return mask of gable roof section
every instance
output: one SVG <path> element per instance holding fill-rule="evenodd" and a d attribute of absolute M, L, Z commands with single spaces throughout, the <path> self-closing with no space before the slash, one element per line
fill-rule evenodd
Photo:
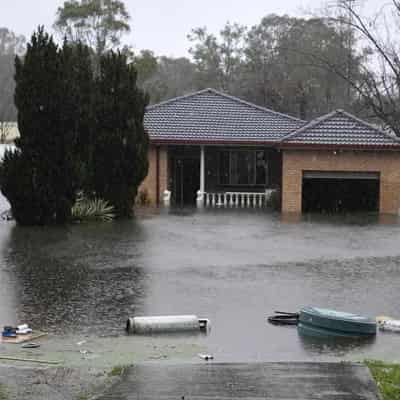
<path fill-rule="evenodd" d="M 312 121 L 280 140 L 280 147 L 296 147 L 300 148 L 313 147 L 346 148 L 350 147 L 357 148 L 372 148 L 376 149 L 395 148 L 400 148 L 400 141 L 397 137 L 393 136 L 362 120 L 342 110 L 337 110 Z"/>
<path fill-rule="evenodd" d="M 149 133 L 150 139 L 153 143 L 171 143 L 202 144 L 233 143 L 250 144 L 275 142 L 304 124 L 302 120 L 261 107 L 234 97 L 219 92 L 213 89 L 206 89 L 195 93 L 179 97 L 148 107 L 144 119 L 145 126 Z"/>

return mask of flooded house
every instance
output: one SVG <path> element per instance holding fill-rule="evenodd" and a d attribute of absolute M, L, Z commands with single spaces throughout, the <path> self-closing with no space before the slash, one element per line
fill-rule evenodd
<path fill-rule="evenodd" d="M 139 191 L 154 205 L 196 205 L 200 207 L 264 207 L 272 196 L 279 196 L 283 213 L 298 213 L 312 211 L 374 211 L 386 214 L 400 214 L 400 139 L 342 110 L 338 110 L 309 122 L 262 107 L 212 89 L 207 89 L 176 98 L 148 107 L 145 117 L 145 125 L 150 137 L 149 172 Z"/>

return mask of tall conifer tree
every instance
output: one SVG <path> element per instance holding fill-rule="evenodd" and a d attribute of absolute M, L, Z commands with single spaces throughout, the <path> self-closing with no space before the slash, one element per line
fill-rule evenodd
<path fill-rule="evenodd" d="M 114 206 L 118 216 L 127 216 L 131 215 L 138 187 L 147 174 L 148 168 L 147 152 L 149 140 L 143 124 L 145 109 L 149 99 L 137 85 L 137 74 L 135 68 L 127 62 L 126 56 L 120 53 L 111 52 L 101 57 L 100 66 L 100 73 L 97 79 L 96 108 L 96 116 L 97 126 L 93 144 L 93 154 L 94 190 L 98 196 L 110 202 Z"/>
<path fill-rule="evenodd" d="M 15 219 L 21 224 L 47 224 L 55 221 L 59 223 L 66 222 L 70 216 L 75 197 L 77 179 L 75 174 L 74 153 L 78 132 L 75 128 L 74 88 L 70 80 L 72 57 L 66 48 L 62 52 L 49 35 L 40 27 L 33 35 L 24 58 L 16 57 L 16 81 L 15 102 L 18 112 L 18 123 L 21 137 L 16 141 L 17 151 L 7 154 L 1 168 L 2 192 L 10 201 Z"/>

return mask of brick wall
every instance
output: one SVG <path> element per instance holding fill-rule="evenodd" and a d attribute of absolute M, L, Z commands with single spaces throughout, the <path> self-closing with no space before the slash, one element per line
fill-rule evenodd
<path fill-rule="evenodd" d="M 139 189 L 139 198 L 141 192 L 146 192 L 151 205 L 154 206 L 157 204 L 157 175 L 156 164 L 157 150 L 155 146 L 150 146 L 149 153 L 149 171 L 147 176 L 140 186 Z M 168 187 L 168 152 L 167 147 L 161 146 L 159 149 L 159 185 L 160 183 L 159 193 L 160 199 L 159 197 L 160 204 L 162 201 L 163 193 Z"/>
<path fill-rule="evenodd" d="M 287 213 L 300 213 L 302 210 L 302 179 L 303 171 L 337 171 L 380 172 L 380 212 L 384 214 L 399 214 L 400 204 L 400 153 L 387 151 L 383 152 L 360 151 L 356 152 L 349 151 L 343 152 L 324 151 L 308 150 L 283 150 L 282 198 L 282 212 Z"/>

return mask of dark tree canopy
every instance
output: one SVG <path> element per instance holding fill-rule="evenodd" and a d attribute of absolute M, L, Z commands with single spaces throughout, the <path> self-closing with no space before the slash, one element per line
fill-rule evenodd
<path fill-rule="evenodd" d="M 134 66 L 128 63 L 126 55 L 111 52 L 100 57 L 99 68 L 93 69 L 90 48 L 84 44 L 65 41 L 62 47 L 58 46 L 49 35 L 40 27 L 32 36 L 24 58 L 16 57 L 16 79 L 15 102 L 18 112 L 20 138 L 16 140 L 16 150 L 7 152 L 0 168 L 1 191 L 11 203 L 13 215 L 18 223 L 24 225 L 41 225 L 53 223 L 64 223 L 70 220 L 72 207 L 79 193 L 109 201 L 119 216 L 131 215 L 138 187 L 147 174 L 148 138 L 143 125 L 147 97 L 136 85 L 137 74 Z"/>
<path fill-rule="evenodd" d="M 334 64 L 330 60 L 324 59 L 320 62 L 327 68 L 335 73 L 346 81 L 353 92 L 373 117 L 377 118 L 387 130 L 400 136 L 400 60 L 399 56 L 400 50 L 399 31 L 400 21 L 400 1 L 396 0 L 389 1 L 379 11 L 374 18 L 369 18 L 362 14 L 361 9 L 357 8 L 357 3 L 351 0 L 338 0 L 336 9 L 337 15 L 330 18 L 335 23 L 353 33 L 353 37 L 359 37 L 368 47 L 366 53 L 369 57 L 370 63 L 364 62 L 361 66 L 361 75 L 349 74 L 346 62 L 341 68 Z"/>
<path fill-rule="evenodd" d="M 149 98 L 137 87 L 137 73 L 135 68 L 127 63 L 127 57 L 120 53 L 111 52 L 101 57 L 100 64 L 100 73 L 96 81 L 96 134 L 93 141 L 93 189 L 98 196 L 106 200 L 115 207 L 118 216 L 129 216 L 132 212 L 132 206 L 136 197 L 138 187 L 147 174 L 148 170 L 148 150 L 149 140 L 143 124 L 145 110 Z"/>
<path fill-rule="evenodd" d="M 364 108 L 358 96 L 345 78 L 357 79 L 361 76 L 365 53 L 355 51 L 354 38 L 348 28 L 327 18 L 296 18 L 287 16 L 269 15 L 262 19 L 260 23 L 249 28 L 235 23 L 227 23 L 218 35 L 209 33 L 205 27 L 193 29 L 188 37 L 191 43 L 190 53 L 193 59 L 183 58 L 157 57 L 150 51 L 145 51 L 135 57 L 134 62 L 140 70 L 139 84 L 150 93 L 152 103 L 193 91 L 210 87 L 235 95 L 260 105 L 307 119 L 329 112 L 336 108 L 344 108 L 357 114 Z M 345 77 L 340 76 L 321 60 L 327 60 L 338 69 L 345 71 Z"/>
<path fill-rule="evenodd" d="M 1 167 L 1 190 L 10 202 L 13 214 L 19 224 L 47 224 L 53 221 L 62 222 L 68 220 L 75 197 L 74 150 L 77 134 L 70 119 L 74 112 L 72 106 L 74 93 L 67 76 L 70 67 L 64 58 L 68 58 L 67 52 L 61 52 L 51 37 L 40 27 L 28 45 L 24 59 L 16 58 L 16 79 L 15 102 L 18 112 L 18 123 L 21 137 L 16 141 L 17 151 L 8 152 Z"/>
<path fill-rule="evenodd" d="M 117 0 L 69 0 L 64 2 L 63 6 L 58 8 L 57 14 L 57 18 L 54 24 L 55 29 L 70 42 L 82 42 L 94 49 L 97 55 L 101 54 L 120 45 L 120 40 L 123 34 L 130 31 L 129 21 L 130 17 L 125 5 L 123 1 Z"/>

